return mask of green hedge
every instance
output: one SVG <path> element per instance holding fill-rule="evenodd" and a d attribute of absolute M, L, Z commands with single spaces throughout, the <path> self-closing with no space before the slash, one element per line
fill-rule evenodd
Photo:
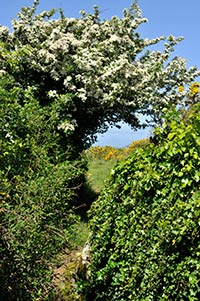
<path fill-rule="evenodd" d="M 70 247 L 71 229 L 72 226 L 78 219 L 72 209 L 76 204 L 78 196 L 78 188 L 83 172 L 78 161 L 73 163 L 66 162 L 59 166 L 46 167 L 44 174 L 33 177 L 25 181 L 23 178 L 18 177 L 14 190 L 9 189 L 4 180 L 4 192 L 1 196 L 1 220 L 0 229 L 1 233 L 0 244 L 0 300 L 50 300 L 50 296 L 53 292 L 52 281 L 52 261 L 57 254 L 66 247 Z"/>
<path fill-rule="evenodd" d="M 74 153 L 73 147 L 66 138 L 61 137 L 57 129 L 59 122 L 59 112 L 55 104 L 47 107 L 42 107 L 32 94 L 31 89 L 24 90 L 8 75 L 2 75 L 0 79 L 0 300 L 4 301 L 51 300 L 54 294 L 54 289 L 52 285 L 53 264 L 56 254 L 70 245 L 72 227 L 78 218 L 74 209 L 80 205 L 79 193 L 85 181 L 86 162 L 76 153 L 76 159 L 72 160 Z"/>
<path fill-rule="evenodd" d="M 90 211 L 91 225 L 91 276 L 88 282 L 80 281 L 79 288 L 85 296 L 85 300 L 122 301 L 190 300 L 195 301 L 200 299 L 200 194 L 199 186 L 200 172 L 200 105 L 198 104 L 189 111 L 184 113 L 184 118 L 175 109 L 169 112 L 162 127 L 155 130 L 155 136 L 152 143 L 145 148 L 134 151 L 132 155 L 112 170 L 108 183 L 98 199 L 93 205 Z"/>

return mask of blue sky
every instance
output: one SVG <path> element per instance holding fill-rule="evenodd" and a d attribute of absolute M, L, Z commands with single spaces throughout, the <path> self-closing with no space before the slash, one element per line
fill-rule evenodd
<path fill-rule="evenodd" d="M 165 1 L 157 0 L 139 0 L 138 3 L 142 10 L 144 17 L 148 18 L 149 22 L 141 25 L 139 31 L 143 37 L 151 38 L 162 35 L 167 36 L 171 34 L 175 36 L 183 36 L 184 40 L 177 46 L 174 55 L 186 58 L 188 67 L 195 65 L 200 69 L 200 45 L 199 41 L 200 15 L 200 0 L 192 0 L 188 1 L 184 0 L 169 0 Z M 131 6 L 132 0 L 87 0 L 83 1 L 79 0 L 40 0 L 39 10 L 47 10 L 53 8 L 57 8 L 61 7 L 67 17 L 80 17 L 79 11 L 83 9 L 91 13 L 95 4 L 100 8 L 102 19 L 110 19 L 113 15 L 122 16 L 123 9 Z M 99 135 L 98 144 L 103 145 L 111 145 L 119 147 L 126 146 L 134 140 L 146 137 L 149 133 L 147 130 L 134 132 L 128 128 L 125 124 L 120 130 L 113 128 L 103 135 Z M 30 5 L 34 2 L 30 0 L 8 0 L 3 2 L 2 0 L 0 14 L 0 24 L 11 27 L 11 19 L 16 17 L 21 7 L 24 6 Z"/>

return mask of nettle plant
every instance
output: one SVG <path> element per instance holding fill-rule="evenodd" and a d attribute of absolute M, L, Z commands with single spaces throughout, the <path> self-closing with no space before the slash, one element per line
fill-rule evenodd
<path fill-rule="evenodd" d="M 13 29 L 11 33 L 5 26 L 0 28 L 0 39 L 4 45 L 1 49 L 1 69 L 13 75 L 24 87 L 35 86 L 35 94 L 42 105 L 47 105 L 57 99 L 61 100 L 60 125 L 60 131 L 70 130 L 73 134 L 74 143 L 80 145 L 82 140 L 82 147 L 95 140 L 96 133 L 106 131 L 109 123 L 112 125 L 119 121 L 124 121 L 136 128 L 143 126 L 139 118 L 140 114 L 147 114 L 154 121 L 160 121 L 160 110 L 172 103 L 177 104 L 183 101 L 184 93 L 177 93 L 178 86 L 190 84 L 198 73 L 195 68 L 186 69 L 186 60 L 179 57 L 171 57 L 175 45 L 183 38 L 167 37 L 156 37 L 155 39 L 141 38 L 138 29 L 141 24 L 147 22 L 135 1 L 129 9 L 124 10 L 123 18 L 113 17 L 109 20 L 100 20 L 98 7 L 94 7 L 94 11 L 91 15 L 82 10 L 80 19 L 65 17 L 61 10 L 59 19 L 53 19 L 56 10 L 46 11 L 36 14 L 39 1 L 35 0 L 32 8 L 24 7 L 18 15 L 18 19 L 14 19 L 12 23 Z M 149 46 L 159 43 L 163 41 L 163 51 L 149 51 Z"/>
<path fill-rule="evenodd" d="M 199 280 L 200 266 L 200 234 L 199 229 L 200 215 L 200 107 L 198 103 L 185 115 L 184 111 L 184 118 L 174 109 L 168 112 L 162 127 L 155 130 L 154 142 L 143 148 L 135 150 L 132 155 L 114 168 L 111 172 L 110 177 L 98 200 L 94 202 L 90 211 L 91 253 L 90 279 L 86 282 L 81 280 L 79 287 L 85 296 L 85 300 L 94 300 L 125 301 L 129 300 L 142 301 L 187 300 L 196 301 L 200 300 L 200 284 Z"/>

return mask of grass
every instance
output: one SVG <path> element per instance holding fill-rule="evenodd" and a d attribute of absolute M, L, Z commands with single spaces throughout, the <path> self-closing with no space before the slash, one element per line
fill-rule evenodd
<path fill-rule="evenodd" d="M 93 158 L 89 160 L 89 169 L 87 174 L 87 178 L 89 183 L 91 187 L 96 193 L 100 193 L 100 192 L 102 189 L 104 187 L 106 178 L 108 177 L 112 168 L 114 167 L 118 160 L 116 159 L 114 159 L 106 161 L 102 159 L 94 158 Z"/>
<path fill-rule="evenodd" d="M 83 247 L 88 238 L 89 234 L 88 223 L 84 220 L 80 220 L 74 225 L 73 226 L 71 230 L 71 238 L 70 245 L 71 243 L 71 248 L 74 249 L 81 247 Z"/>

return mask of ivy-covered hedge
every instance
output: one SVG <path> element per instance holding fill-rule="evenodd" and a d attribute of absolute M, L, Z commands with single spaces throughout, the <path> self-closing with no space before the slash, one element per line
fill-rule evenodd
<path fill-rule="evenodd" d="M 136 149 L 131 156 L 121 163 L 112 171 L 107 185 L 98 199 L 93 205 L 90 211 L 91 223 L 91 274 L 89 282 L 80 282 L 80 288 L 85 296 L 85 300 L 122 301 L 190 300 L 195 301 L 200 300 L 200 181 L 200 105 L 198 104 L 189 111 L 184 113 L 184 117 L 175 110 L 169 112 L 162 127 L 155 130 L 155 136 L 152 143 L 147 145 L 145 149 Z"/>

